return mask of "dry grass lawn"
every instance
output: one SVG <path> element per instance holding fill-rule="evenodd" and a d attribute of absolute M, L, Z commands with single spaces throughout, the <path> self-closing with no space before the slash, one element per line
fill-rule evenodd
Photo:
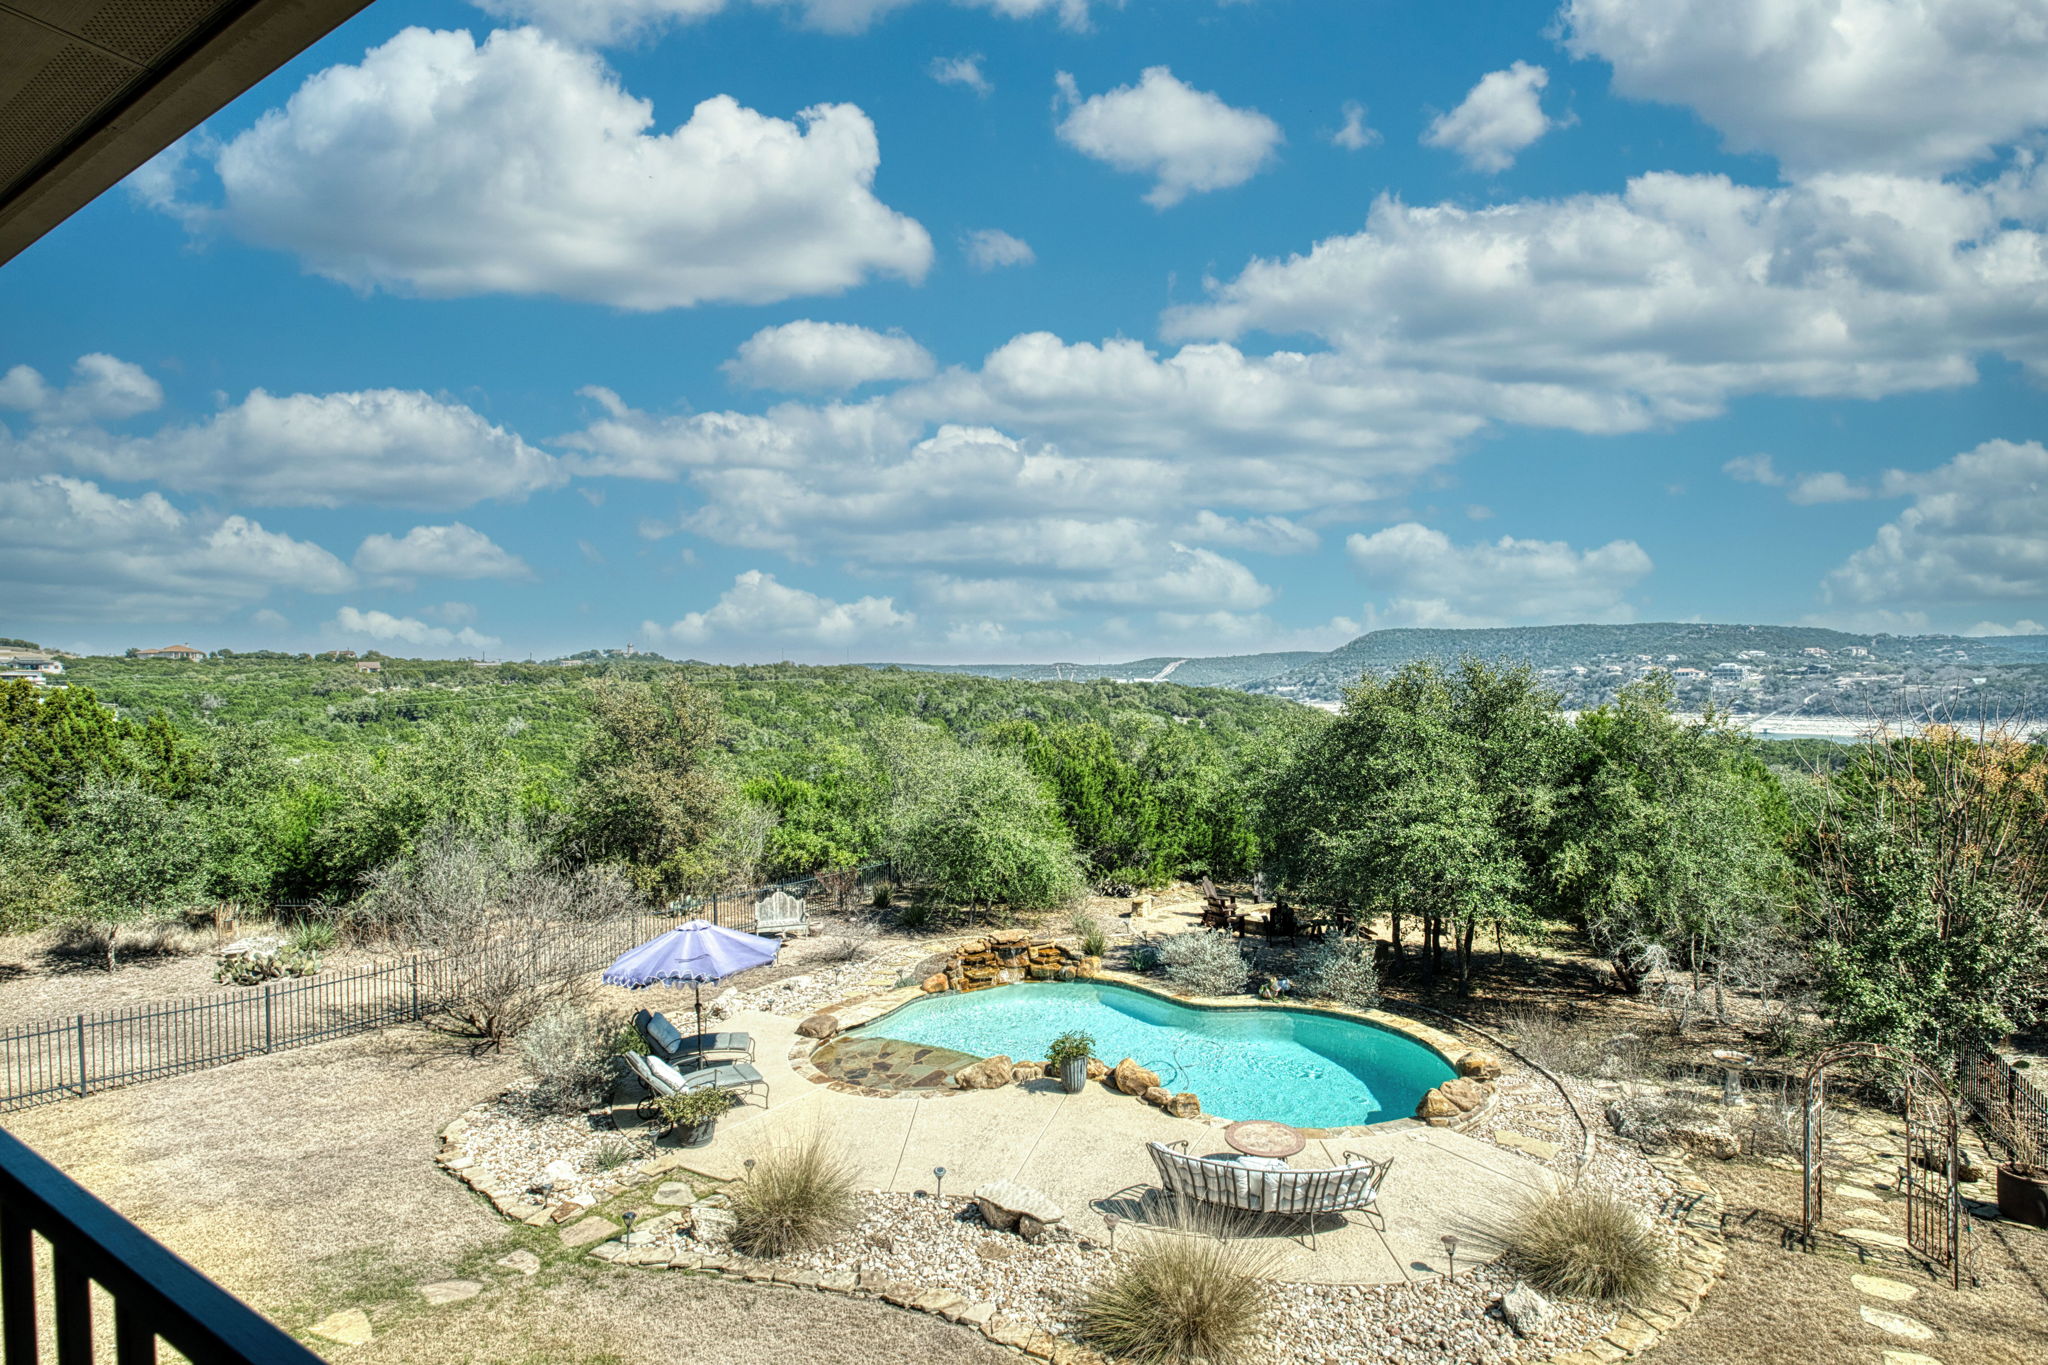
<path fill-rule="evenodd" d="M 561 1250 L 553 1232 L 510 1226 L 433 1163 L 437 1130 L 449 1119 L 502 1087 L 515 1071 L 508 1059 L 473 1059 L 461 1045 L 423 1030 L 399 1030 L 273 1056 L 10 1115 L 9 1129 L 186 1258 L 295 1333 L 340 1308 L 367 1310 L 378 1336 L 360 1349 L 309 1342 L 331 1358 L 359 1362 L 474 1362 L 478 1365 L 623 1364 L 761 1357 L 797 1365 L 877 1365 L 917 1358 L 951 1361 L 995 1360 L 1002 1353 L 961 1328 L 873 1303 L 668 1273 L 615 1270 Z M 455 1276 L 485 1280 L 488 1290 L 470 1301 L 430 1309 L 412 1289 L 419 1282 Z M 543 1255 L 543 1270 L 531 1278 L 509 1274 L 489 1263 L 518 1246 Z"/>
<path fill-rule="evenodd" d="M 1919 1351 L 1951 1365 L 2037 1365 L 2048 1356 L 2048 1232 L 1999 1223 L 1977 1223 L 1976 1238 L 1983 1287 L 1953 1291 L 1945 1281 L 1895 1265 L 1858 1265 L 1854 1260 L 1781 1249 L 1780 1235 L 1799 1220 L 1800 1178 L 1797 1173 L 1744 1162 L 1703 1165 L 1703 1173 L 1722 1192 L 1728 1212 L 1728 1272 L 1691 1320 L 1642 1359 L 1660 1365 L 1876 1365 L 1885 1349 Z M 1861 1320 L 1858 1307 L 1864 1304 L 1901 1313 L 1937 1329 L 1939 1340 L 1920 1344 L 1889 1336 Z M 1888 1303 L 1857 1293 L 1850 1280 L 1858 1273 L 1914 1284 L 1919 1291 L 1906 1303 Z"/>

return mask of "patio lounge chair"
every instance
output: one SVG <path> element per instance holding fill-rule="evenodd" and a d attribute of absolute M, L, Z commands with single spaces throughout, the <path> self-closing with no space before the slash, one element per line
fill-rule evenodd
<path fill-rule="evenodd" d="M 1163 1188 L 1174 1198 L 1253 1215 L 1300 1217 L 1308 1221 L 1312 1248 L 1316 1246 L 1316 1217 L 1360 1211 L 1385 1223 L 1374 1205 L 1392 1159 L 1376 1160 L 1346 1151 L 1346 1166 L 1332 1169 L 1297 1169 L 1255 1158 L 1190 1156 L 1184 1140 L 1169 1144 L 1154 1141 L 1147 1145 Z"/>
<path fill-rule="evenodd" d="M 732 1054 L 719 1060 L 732 1060 L 736 1056 L 751 1062 L 754 1058 L 754 1040 L 746 1033 L 710 1033 L 685 1036 L 661 1013 L 642 1009 L 634 1015 L 633 1025 L 647 1046 L 649 1054 L 679 1066 L 687 1062 L 694 1068 L 712 1059 L 709 1054 Z"/>
<path fill-rule="evenodd" d="M 726 1063 L 682 1073 L 660 1058 L 629 1052 L 623 1054 L 628 1067 L 649 1093 L 636 1108 L 642 1118 L 651 1119 L 655 1116 L 654 1103 L 663 1096 L 710 1088 L 733 1091 L 760 1092 L 765 1105 L 768 1095 L 767 1082 L 755 1068 L 746 1063 Z"/>

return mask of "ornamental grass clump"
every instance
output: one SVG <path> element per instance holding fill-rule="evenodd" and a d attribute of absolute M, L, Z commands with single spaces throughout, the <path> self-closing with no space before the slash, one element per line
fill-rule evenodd
<path fill-rule="evenodd" d="M 1215 931 L 1195 931 L 1168 936 L 1158 946 L 1158 959 L 1162 970 L 1172 984 L 1189 993 L 1207 996 L 1224 996 L 1242 991 L 1249 977 L 1249 970 L 1239 945 L 1229 936 Z"/>
<path fill-rule="evenodd" d="M 1274 1311 L 1271 1290 L 1264 1277 L 1273 1269 L 1273 1253 L 1258 1241 L 1208 1235 L 1216 1229 L 1181 1226 L 1147 1236 L 1133 1249 L 1126 1252 L 1087 1291 L 1078 1313 L 1082 1338 L 1110 1356 L 1151 1365 L 1183 1365 L 1190 1362 L 1221 1365 L 1258 1358 Z"/>
<path fill-rule="evenodd" d="M 1582 1184 L 1560 1189 L 1531 1200 L 1519 1213 L 1505 1240 L 1508 1259 L 1536 1288 L 1558 1295 L 1579 1299 L 1636 1301 L 1663 1288 L 1668 1270 L 1666 1250 L 1641 1214 L 1610 1194 Z"/>
<path fill-rule="evenodd" d="M 842 1155 L 816 1134 L 776 1147 L 760 1158 L 750 1176 L 727 1189 L 735 1222 L 730 1241 L 743 1254 L 760 1257 L 776 1257 L 820 1244 L 853 1223 L 857 1213 L 852 1170 Z"/>

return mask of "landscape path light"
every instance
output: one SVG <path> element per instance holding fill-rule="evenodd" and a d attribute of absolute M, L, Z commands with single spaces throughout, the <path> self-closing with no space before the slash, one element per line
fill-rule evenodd
<path fill-rule="evenodd" d="M 1459 1239 L 1453 1234 L 1444 1234 L 1440 1239 L 1446 1250 L 1449 1262 L 1449 1276 L 1455 1278 L 1455 1257 Z"/>
<path fill-rule="evenodd" d="M 940 1166 L 933 1169 L 936 1185 L 935 1199 L 943 1201 L 943 1181 L 947 1173 L 947 1168 Z"/>

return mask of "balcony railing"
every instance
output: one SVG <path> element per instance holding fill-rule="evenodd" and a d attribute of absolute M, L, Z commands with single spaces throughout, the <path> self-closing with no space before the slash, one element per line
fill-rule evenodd
<path fill-rule="evenodd" d="M 90 1365 L 95 1360 L 94 1283 L 112 1299 L 112 1354 L 119 1365 L 153 1365 L 160 1340 L 197 1365 L 320 1365 L 317 1356 L 84 1189 L 12 1135 L 0 1129 L 0 1360 L 6 1365 L 36 1365 L 50 1359 L 61 1365 Z M 38 1239 L 49 1246 L 51 1322 L 46 1334 L 39 1323 L 39 1303 L 44 1297 L 38 1262 Z M 44 1351 L 45 1338 L 54 1347 L 54 1357 Z"/>

